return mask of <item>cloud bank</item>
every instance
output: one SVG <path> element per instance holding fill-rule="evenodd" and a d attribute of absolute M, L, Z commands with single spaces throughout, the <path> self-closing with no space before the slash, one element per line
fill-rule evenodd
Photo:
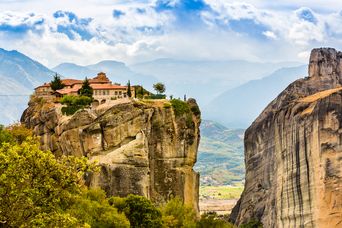
<path fill-rule="evenodd" d="M 113 59 L 131 63 L 150 60 L 158 58 L 173 58 L 191 60 L 218 60 L 241 59 L 256 61 L 284 61 L 288 60 L 307 61 L 308 55 L 311 48 L 319 46 L 331 46 L 342 49 L 342 10 L 337 7 L 342 7 L 337 1 L 332 9 L 326 7 L 318 8 L 319 3 L 314 1 L 304 7 L 297 2 L 288 0 L 277 6 L 256 0 L 245 1 L 205 0 L 170 0 L 116 1 L 99 0 L 73 1 L 73 4 L 67 4 L 65 0 L 53 1 L 43 6 L 37 0 L 19 1 L 14 0 L 0 3 L 0 7 L 5 10 L 0 12 L 0 41 L 3 48 L 19 50 L 50 66 L 63 62 L 74 62 L 80 64 L 87 64 L 106 59 Z M 33 8 L 37 11 L 29 10 Z"/>

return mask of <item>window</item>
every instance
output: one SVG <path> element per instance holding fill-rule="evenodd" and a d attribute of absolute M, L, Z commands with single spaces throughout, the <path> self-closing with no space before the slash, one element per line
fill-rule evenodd
<path fill-rule="evenodd" d="M 118 93 L 119 92 L 115 91 L 115 95 L 118 95 Z"/>

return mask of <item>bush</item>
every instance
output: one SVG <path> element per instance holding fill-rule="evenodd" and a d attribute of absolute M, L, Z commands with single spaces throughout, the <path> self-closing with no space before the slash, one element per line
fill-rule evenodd
<path fill-rule="evenodd" d="M 77 111 L 86 107 L 90 105 L 92 101 L 92 98 L 85 96 L 79 96 L 67 95 L 63 97 L 60 102 L 65 105 L 66 105 L 66 107 L 62 107 L 62 113 L 68 115 L 72 115 Z"/>
<path fill-rule="evenodd" d="M 188 103 L 185 102 L 181 100 L 177 99 L 174 99 L 170 101 L 175 114 L 177 117 L 183 115 L 183 114 L 187 114 L 190 113 L 190 108 L 188 104 Z"/>
<path fill-rule="evenodd" d="M 100 189 L 91 189 L 89 190 L 85 190 L 82 195 L 75 200 L 72 207 L 68 211 L 72 216 L 78 219 L 82 223 L 90 225 L 92 227 L 100 227 L 98 228 L 107 227 L 130 227 L 130 223 L 124 214 L 118 212 L 116 208 L 112 207 L 109 203 L 104 191 Z"/>
<path fill-rule="evenodd" d="M 88 165 L 85 159 L 79 159 L 71 156 L 58 159 L 49 151 L 41 151 L 37 140 L 29 137 L 20 144 L 16 142 L 10 143 L 3 143 L 0 147 L 0 220 L 5 227 L 30 227 L 34 226 L 47 227 L 64 227 L 73 223 L 77 220 L 64 211 L 72 204 L 74 196 L 80 193 L 83 181 L 83 177 L 84 173 L 91 170 L 91 165 Z"/>
<path fill-rule="evenodd" d="M 145 97 L 148 99 L 166 99 L 166 95 L 160 94 L 156 94 L 154 95 L 153 93 L 152 95 Z"/>
<path fill-rule="evenodd" d="M 183 204 L 182 200 L 178 197 L 177 197 L 173 199 L 172 199 L 164 206 L 163 206 L 161 210 L 163 215 L 163 226 L 166 227 L 196 227 L 196 214 L 192 208 L 188 206 Z"/>
<path fill-rule="evenodd" d="M 4 142 L 14 143 L 18 143 L 20 144 L 24 141 L 29 137 L 33 136 L 33 134 L 31 130 L 27 128 L 20 124 L 14 124 L 12 125 L 11 125 L 6 128 L 2 125 L 0 125 L 0 145 Z"/>
<path fill-rule="evenodd" d="M 200 220 L 197 223 L 197 227 L 200 228 L 205 228 L 209 227 L 214 228 L 233 228 L 234 226 L 233 224 L 229 223 L 218 217 L 216 212 L 210 212 L 202 215 Z"/>
<path fill-rule="evenodd" d="M 110 201 L 117 209 L 118 207 L 119 212 L 124 212 L 130 223 L 132 227 L 162 227 L 162 215 L 159 209 L 154 206 L 151 201 L 146 198 L 142 196 L 132 195 L 127 196 L 123 201 L 116 197 L 112 198 Z"/>

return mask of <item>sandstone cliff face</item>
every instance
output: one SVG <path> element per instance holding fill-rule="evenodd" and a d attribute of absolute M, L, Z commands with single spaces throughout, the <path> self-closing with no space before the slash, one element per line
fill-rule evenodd
<path fill-rule="evenodd" d="M 245 153 L 246 175 L 245 189 L 238 203 L 233 210 L 231 218 L 237 225 L 246 222 L 253 218 L 261 221 L 265 227 L 342 227 L 342 86 L 342 53 L 331 49 L 314 49 L 311 54 L 309 68 L 309 77 L 294 82 L 275 99 L 266 108 L 248 129 L 245 134 Z"/>
<path fill-rule="evenodd" d="M 22 122 L 28 127 L 33 129 L 36 135 L 40 136 L 43 149 L 51 150 L 57 155 L 65 155 L 86 156 L 92 161 L 97 161 L 102 170 L 97 174 L 89 175 L 86 179 L 88 185 L 94 187 L 100 187 L 106 191 L 108 195 L 123 196 L 130 194 L 136 194 L 145 196 L 156 202 L 163 202 L 174 196 L 178 196 L 198 210 L 198 195 L 199 175 L 192 169 L 197 157 L 197 152 L 200 136 L 199 128 L 200 120 L 200 114 L 196 112 L 175 116 L 173 108 L 161 101 L 151 102 L 132 101 L 127 99 L 119 104 L 103 108 L 99 107 L 94 110 L 84 110 L 76 112 L 72 117 L 62 116 L 60 106 L 52 103 L 41 104 L 37 102 L 31 101 L 28 108 L 22 116 Z M 196 102 L 192 98 L 188 102 L 189 106 L 198 110 Z"/>

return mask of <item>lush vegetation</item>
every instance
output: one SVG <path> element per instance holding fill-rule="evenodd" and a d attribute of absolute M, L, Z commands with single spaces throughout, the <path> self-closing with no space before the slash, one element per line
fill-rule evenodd
<path fill-rule="evenodd" d="M 61 101 L 60 102 L 65 105 L 67 106 L 63 107 L 62 108 L 62 113 L 67 115 L 71 115 L 75 113 L 76 111 L 84 108 L 89 106 L 91 104 L 92 100 L 90 97 L 81 95 L 80 96 L 66 95 L 61 99 Z"/>
<path fill-rule="evenodd" d="M 58 89 L 63 89 L 65 86 L 62 82 L 59 75 L 56 73 L 53 79 L 50 83 L 50 86 L 53 91 L 60 90 Z"/>
<path fill-rule="evenodd" d="M 183 116 L 181 115 L 191 113 L 191 111 L 188 103 L 185 102 L 179 99 L 172 99 L 170 102 L 176 116 Z"/>
<path fill-rule="evenodd" d="M 130 195 L 124 198 L 114 197 L 107 198 L 105 193 L 98 189 L 88 189 L 84 184 L 83 178 L 86 173 L 97 171 L 96 165 L 90 163 L 84 158 L 80 159 L 72 156 L 64 156 L 57 158 L 50 152 L 40 150 L 37 138 L 33 137 L 31 131 L 19 125 L 15 125 L 7 128 L 0 125 L 0 226 L 9 227 L 232 227 L 229 223 L 214 216 L 203 216 L 199 220 L 191 207 L 183 204 L 181 199 L 175 198 L 163 205 L 156 205 L 142 196 Z"/>
<path fill-rule="evenodd" d="M 244 179 L 244 153 L 243 138 L 244 130 L 240 129 L 229 129 L 215 122 L 203 120 L 201 124 L 201 142 L 200 142 L 198 158 L 195 168 L 196 171 L 200 172 L 201 176 L 200 183 L 201 181 L 201 186 L 239 185 Z"/>
<path fill-rule="evenodd" d="M 132 91 L 131 90 L 130 79 L 127 84 L 127 95 L 128 97 L 132 97 Z"/>
<path fill-rule="evenodd" d="M 78 92 L 79 95 L 81 96 L 85 96 L 90 98 L 93 99 L 93 89 L 90 85 L 89 81 L 86 77 L 85 80 L 84 80 L 81 88 Z"/>
<path fill-rule="evenodd" d="M 163 94 L 166 90 L 166 88 L 164 84 L 159 82 L 159 83 L 154 84 L 153 86 L 154 90 L 158 93 L 156 94 Z"/>

